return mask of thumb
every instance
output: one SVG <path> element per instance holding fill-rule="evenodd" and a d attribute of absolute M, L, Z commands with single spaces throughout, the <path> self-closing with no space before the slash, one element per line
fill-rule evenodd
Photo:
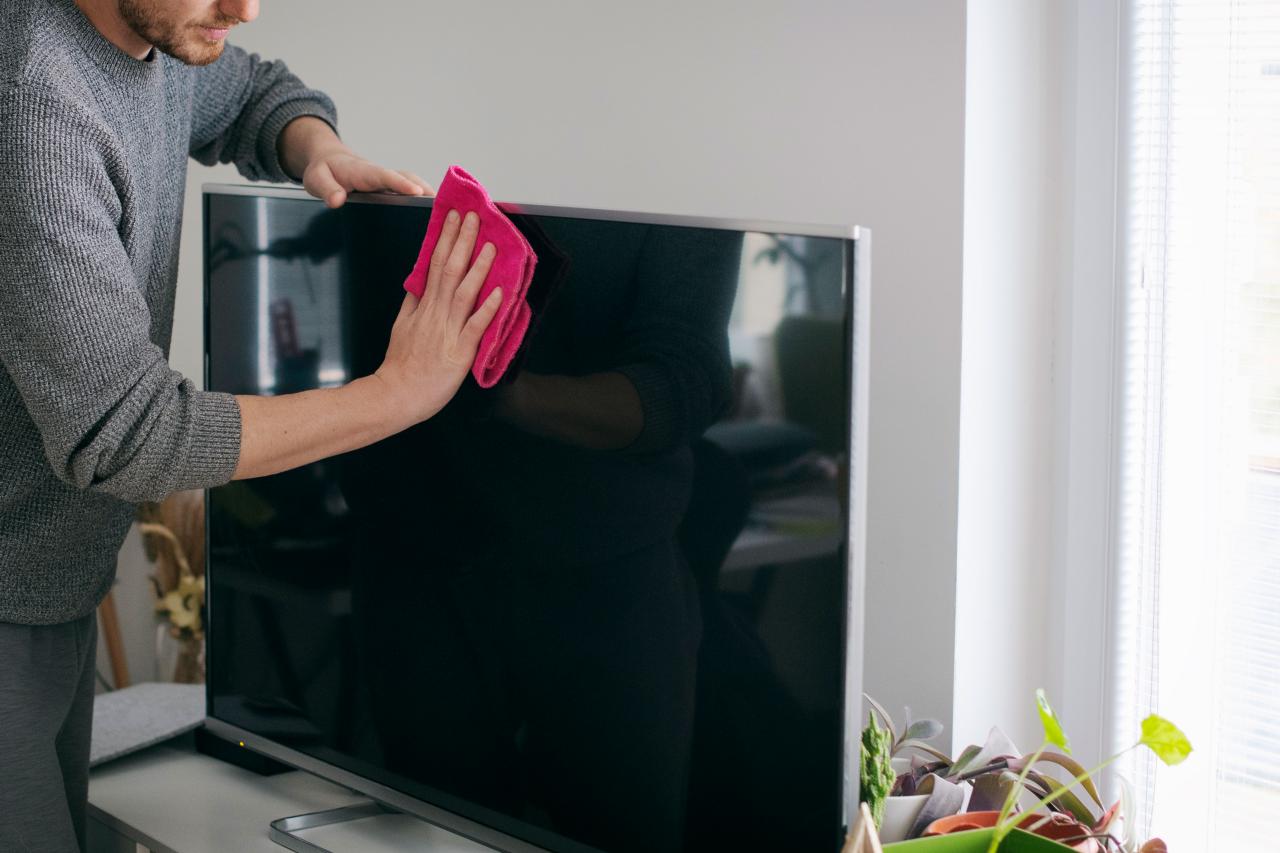
<path fill-rule="evenodd" d="M 328 164 L 322 162 L 316 165 L 309 173 L 304 184 L 309 193 L 325 202 L 328 207 L 333 208 L 340 207 L 346 200 L 346 191 L 338 182 L 334 176 Z"/>

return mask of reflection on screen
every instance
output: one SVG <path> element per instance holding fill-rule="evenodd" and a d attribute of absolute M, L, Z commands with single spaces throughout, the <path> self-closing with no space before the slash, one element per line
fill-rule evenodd
<path fill-rule="evenodd" d="M 835 850 L 839 840 L 846 534 L 844 517 L 847 384 L 842 240 L 521 214 L 515 218 L 540 257 L 530 296 L 536 318 L 517 362 L 502 384 L 486 392 L 470 380 L 439 416 L 376 445 L 275 476 L 229 484 L 210 494 L 210 677 L 213 717 L 554 850 Z M 423 207 L 352 203 L 335 212 L 312 200 L 213 195 L 207 198 L 208 388 L 238 393 L 277 394 L 341 384 L 378 368 L 430 213 Z"/>

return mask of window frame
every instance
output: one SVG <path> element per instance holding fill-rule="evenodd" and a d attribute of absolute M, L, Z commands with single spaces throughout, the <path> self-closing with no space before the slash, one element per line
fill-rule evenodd
<path fill-rule="evenodd" d="M 1065 115 L 1069 199 L 1065 219 L 1070 235 L 1070 261 L 1059 297 L 1054 360 L 1064 368 L 1058 372 L 1053 557 L 1050 585 L 1050 682 L 1055 703 L 1071 734 L 1075 755 L 1087 766 L 1094 766 L 1117 748 L 1112 736 L 1116 716 L 1111 705 L 1122 579 L 1120 557 L 1125 354 L 1128 312 L 1126 278 L 1129 259 L 1128 203 L 1132 65 L 1132 0 L 1080 0 L 1067 52 Z M 1103 786 L 1115 790 L 1108 774 Z"/>

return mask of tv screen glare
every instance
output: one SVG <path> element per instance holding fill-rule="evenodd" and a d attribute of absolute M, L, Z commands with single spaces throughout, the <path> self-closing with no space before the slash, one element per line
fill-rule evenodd
<path fill-rule="evenodd" d="M 856 723 L 846 716 L 857 682 L 860 519 L 856 361 L 860 230 L 503 205 L 539 256 L 528 299 L 535 316 L 521 352 L 501 383 L 483 390 L 469 377 L 450 404 L 431 419 L 374 445 L 269 477 L 235 481 L 208 492 L 208 725 L 215 732 L 499 849 L 574 851 L 837 850 L 856 783 Z M 378 369 L 431 213 L 431 200 L 357 195 L 336 211 L 296 190 L 210 186 L 204 194 L 206 388 L 236 394 L 277 395 L 338 386 Z"/>

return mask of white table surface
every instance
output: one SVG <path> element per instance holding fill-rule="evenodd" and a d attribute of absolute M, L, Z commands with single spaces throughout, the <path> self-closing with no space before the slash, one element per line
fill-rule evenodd
<path fill-rule="evenodd" d="M 286 850 L 268 838 L 269 823 L 279 818 L 367 802 L 366 798 L 305 772 L 293 771 L 264 777 L 183 747 L 160 745 L 96 768 L 90 773 L 89 816 L 156 853 L 224 853 L 230 851 L 277 853 Z M 492 853 L 491 849 L 410 816 L 391 814 L 303 831 L 299 836 L 337 853 L 421 850 L 436 853 Z"/>

